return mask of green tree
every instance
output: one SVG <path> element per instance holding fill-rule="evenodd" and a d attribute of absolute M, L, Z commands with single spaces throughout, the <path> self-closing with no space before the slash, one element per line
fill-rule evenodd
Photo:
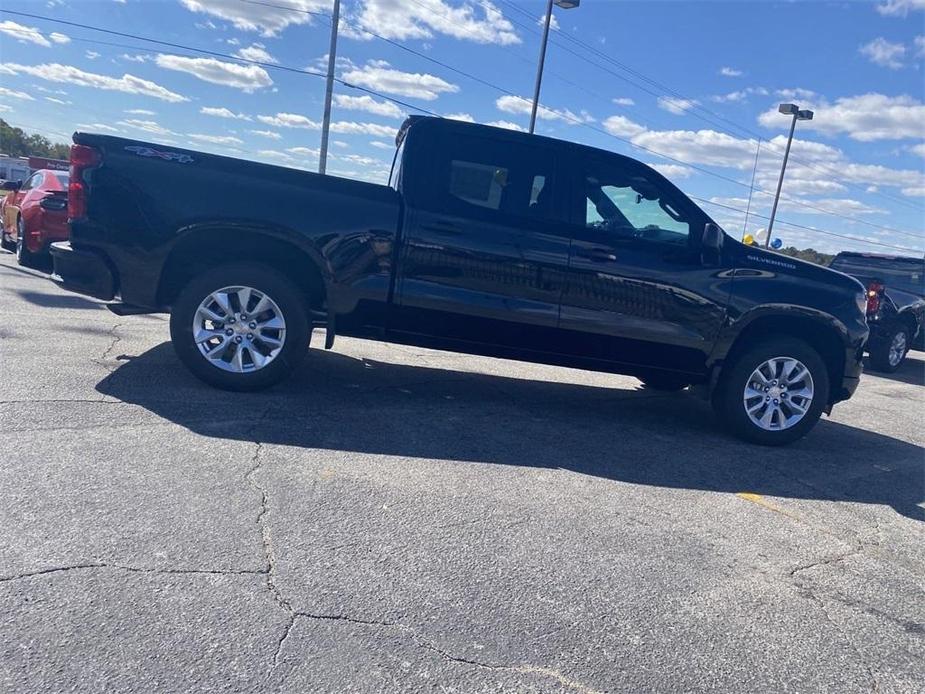
<path fill-rule="evenodd" d="M 798 249 L 795 247 L 791 246 L 786 248 L 778 249 L 780 253 L 819 265 L 824 266 L 828 266 L 833 259 L 834 255 L 819 252 L 812 248 L 804 249 Z"/>
<path fill-rule="evenodd" d="M 4 120 L 0 118 L 0 153 L 7 154 L 13 157 L 36 156 L 60 159 L 68 159 L 70 146 L 62 143 L 53 143 L 45 137 L 38 134 L 28 134 L 20 128 L 11 126 Z"/>

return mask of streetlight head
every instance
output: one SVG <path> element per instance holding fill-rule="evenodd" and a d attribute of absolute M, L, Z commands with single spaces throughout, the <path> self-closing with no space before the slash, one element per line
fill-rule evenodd
<path fill-rule="evenodd" d="M 578 7 L 580 4 L 580 0 L 554 0 L 554 4 L 558 7 L 562 9 L 572 9 Z"/>
<path fill-rule="evenodd" d="M 798 120 L 812 120 L 815 113 L 811 110 L 800 110 L 797 114 Z"/>
<path fill-rule="evenodd" d="M 783 103 L 785 104 L 780 104 L 778 109 L 780 113 L 788 115 L 796 115 L 799 110 L 797 105 L 789 103 Z"/>

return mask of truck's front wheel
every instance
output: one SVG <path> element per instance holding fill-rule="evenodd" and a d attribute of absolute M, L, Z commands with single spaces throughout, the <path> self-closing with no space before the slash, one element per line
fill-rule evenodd
<path fill-rule="evenodd" d="M 170 327 L 172 342 L 178 357 L 193 374 L 208 384 L 227 390 L 248 391 L 263 389 L 281 381 L 300 363 L 307 353 L 310 331 L 305 299 L 299 290 L 288 278 L 265 266 L 247 263 L 235 263 L 214 268 L 192 279 L 181 291 L 171 311 Z"/>
<path fill-rule="evenodd" d="M 774 338 L 757 344 L 747 349 L 725 367 L 713 397 L 714 408 L 725 425 L 739 437 L 752 442 L 770 446 L 787 444 L 804 436 L 817 422 L 828 399 L 829 391 L 829 378 L 825 364 L 815 349 L 801 340 L 793 338 Z"/>

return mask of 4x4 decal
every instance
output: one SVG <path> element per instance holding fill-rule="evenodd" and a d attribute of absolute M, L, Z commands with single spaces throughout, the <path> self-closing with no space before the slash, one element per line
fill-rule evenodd
<path fill-rule="evenodd" d="M 124 150 L 132 152 L 140 156 L 160 158 L 169 161 L 174 161 L 185 164 L 195 161 L 190 155 L 173 152 L 168 152 L 160 151 L 144 146 L 127 146 Z"/>

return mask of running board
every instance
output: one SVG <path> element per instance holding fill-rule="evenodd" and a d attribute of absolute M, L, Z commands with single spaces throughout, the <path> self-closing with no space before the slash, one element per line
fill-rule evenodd
<path fill-rule="evenodd" d="M 106 308 L 116 315 L 124 316 L 150 314 L 163 312 L 163 310 L 153 309 L 145 307 L 122 303 L 105 303 Z"/>

